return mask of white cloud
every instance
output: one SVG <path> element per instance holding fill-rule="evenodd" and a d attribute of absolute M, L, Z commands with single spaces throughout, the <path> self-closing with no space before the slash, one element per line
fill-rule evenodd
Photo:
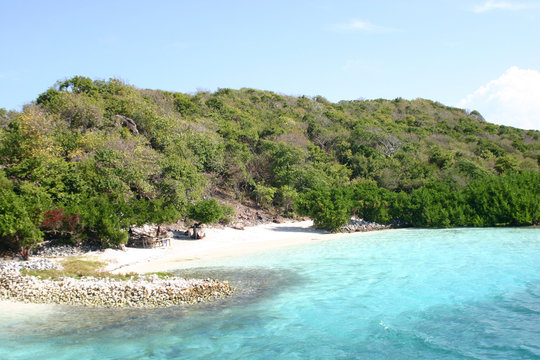
<path fill-rule="evenodd" d="M 513 66 L 497 79 L 491 81 L 463 99 L 458 103 L 458 107 L 478 110 L 484 117 L 486 121 L 502 125 L 506 125 L 524 129 L 535 129 L 540 130 L 540 72 L 536 70 L 526 70 Z"/>
<path fill-rule="evenodd" d="M 344 24 L 344 28 L 350 30 L 355 30 L 372 31 L 378 28 L 376 26 L 369 22 L 356 19 L 350 22 L 351 23 Z"/>
<path fill-rule="evenodd" d="M 393 29 L 385 27 L 372 24 L 371 22 L 357 19 L 354 19 L 349 22 L 338 24 L 331 25 L 331 30 L 341 32 L 352 32 L 359 31 L 377 33 L 381 33 L 394 31 Z"/>
<path fill-rule="evenodd" d="M 478 13 L 482 13 L 487 12 L 493 10 L 522 10 L 529 9 L 540 8 L 540 3 L 519 3 L 503 1 L 486 1 L 484 4 L 476 6 L 472 9 L 473 12 Z"/>

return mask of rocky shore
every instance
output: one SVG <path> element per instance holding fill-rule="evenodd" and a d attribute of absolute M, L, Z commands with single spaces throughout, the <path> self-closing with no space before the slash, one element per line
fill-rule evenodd
<path fill-rule="evenodd" d="M 353 217 L 349 221 L 346 225 L 342 226 L 339 230 L 339 232 L 347 233 L 372 231 L 390 229 L 397 226 L 391 225 L 384 225 L 372 222 L 367 221 Z"/>
<path fill-rule="evenodd" d="M 21 275 L 20 268 L 41 270 L 58 268 L 59 264 L 47 259 L 35 259 L 28 262 L 16 261 L 0 262 L 0 300 L 8 300 L 35 303 L 48 303 L 91 306 L 96 307 L 129 307 L 148 308 L 167 307 L 213 300 L 229 296 L 233 293 L 234 288 L 226 282 L 209 279 L 185 279 L 177 277 L 160 277 L 156 275 L 138 276 L 125 281 L 108 278 L 97 278 L 89 277 L 80 279 L 68 278 L 63 278 L 59 280 L 43 280 L 33 276 Z"/>
<path fill-rule="evenodd" d="M 78 256 L 84 255 L 89 252 L 102 250 L 99 246 L 83 245 L 76 246 L 74 245 L 61 245 L 49 242 L 45 242 L 38 245 L 32 250 L 32 255 L 47 258 L 55 257 Z"/>

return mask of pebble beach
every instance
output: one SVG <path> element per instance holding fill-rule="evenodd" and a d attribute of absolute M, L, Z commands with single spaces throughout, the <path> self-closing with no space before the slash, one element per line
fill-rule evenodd
<path fill-rule="evenodd" d="M 115 308 L 120 307 L 129 307 L 148 308 L 165 307 L 209 301 L 229 296 L 233 293 L 234 288 L 226 282 L 210 279 L 187 279 L 175 277 L 152 275 L 133 276 L 128 280 L 119 280 L 108 278 L 99 278 L 89 277 L 77 279 L 67 277 L 56 280 L 40 279 L 34 276 L 20 274 L 20 269 L 39 270 L 57 269 L 61 266 L 53 261 L 46 259 L 35 259 L 27 262 L 17 261 L 0 262 L 0 300 L 6 300 L 30 303 L 60 304 Z"/>

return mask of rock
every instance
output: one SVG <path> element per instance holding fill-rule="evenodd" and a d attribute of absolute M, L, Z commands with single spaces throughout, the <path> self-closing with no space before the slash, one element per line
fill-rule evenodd
<path fill-rule="evenodd" d="M 366 220 L 355 218 L 357 217 L 352 217 L 347 224 L 340 228 L 340 232 L 347 232 L 351 233 L 352 232 L 381 230 L 388 229 L 392 228 L 392 225 L 383 225 L 372 222 L 364 221 Z"/>
<path fill-rule="evenodd" d="M 125 116 L 116 114 L 115 117 L 116 119 L 121 121 L 123 127 L 128 127 L 131 132 L 135 135 L 137 135 L 139 134 L 136 123 L 131 119 Z"/>
<path fill-rule="evenodd" d="M 16 260 L 12 261 L 0 261 L 0 274 L 7 273 L 19 273 L 21 269 L 34 270 L 42 270 L 61 269 L 62 267 L 61 265 L 51 260 L 42 258 L 38 258 L 27 261 L 20 261 Z"/>
<path fill-rule="evenodd" d="M 76 256 L 83 255 L 87 253 L 92 251 L 96 251 L 101 249 L 99 246 L 83 245 L 78 246 L 74 245 L 57 244 L 49 242 L 45 242 L 35 247 L 32 251 L 32 256 L 49 257 L 57 257 Z"/>
<path fill-rule="evenodd" d="M 89 277 L 81 279 L 65 278 L 58 280 L 41 280 L 32 276 L 22 276 L 13 263 L 24 263 L 22 262 L 9 262 L 9 264 L 0 263 L 0 299 L 39 303 L 51 303 L 90 306 L 97 307 L 140 307 L 145 308 L 166 307 L 212 300 L 229 296 L 234 292 L 234 288 L 226 282 L 210 279 L 186 279 L 168 276 L 161 278 L 156 275 L 142 276 L 123 281 L 107 278 L 98 278 Z M 39 266 L 49 266 L 49 264 L 40 259 Z"/>

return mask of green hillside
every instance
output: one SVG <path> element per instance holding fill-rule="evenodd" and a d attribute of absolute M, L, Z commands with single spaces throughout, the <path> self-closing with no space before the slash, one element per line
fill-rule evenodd
<path fill-rule="evenodd" d="M 3 245 L 31 244 L 45 237 L 63 237 L 68 241 L 97 240 L 112 246 L 126 241 L 128 227 L 133 224 L 172 222 L 200 212 L 197 208 L 211 209 L 212 215 L 204 221 L 214 221 L 231 215 L 228 209 L 209 200 L 218 190 L 238 202 L 252 201 L 269 211 L 293 217 L 295 213 L 312 216 L 318 226 L 334 230 L 352 214 L 380 222 L 399 221 L 404 224 L 429 227 L 450 226 L 528 225 L 540 222 L 540 133 L 487 123 L 477 111 L 468 112 L 423 99 L 408 101 L 403 99 L 330 102 L 322 97 L 296 97 L 250 89 L 220 89 L 214 93 L 200 92 L 192 95 L 155 90 L 141 90 L 114 79 L 103 81 L 75 77 L 51 87 L 20 113 L 0 110 L 0 238 Z"/>

